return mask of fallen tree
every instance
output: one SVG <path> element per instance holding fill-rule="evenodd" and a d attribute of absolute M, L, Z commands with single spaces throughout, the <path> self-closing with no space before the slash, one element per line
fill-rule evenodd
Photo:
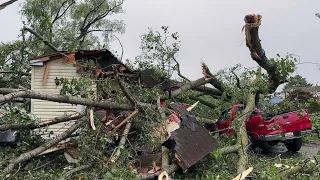
<path fill-rule="evenodd" d="M 227 98 L 222 100 L 231 103 L 245 103 L 246 106 L 244 110 L 234 123 L 236 124 L 236 143 L 230 146 L 220 148 L 216 150 L 217 153 L 226 154 L 236 153 L 238 155 L 237 170 L 237 175 L 248 169 L 248 156 L 247 152 L 248 146 L 248 137 L 245 125 L 246 121 L 257 104 L 257 94 L 264 93 L 264 89 L 260 86 L 261 82 L 265 80 L 260 69 L 258 70 L 256 80 L 252 81 L 245 81 L 245 86 L 241 85 L 241 79 L 232 71 L 235 81 L 233 84 L 220 80 L 217 75 L 213 74 L 205 63 L 202 63 L 202 70 L 204 77 L 194 81 L 190 81 L 178 71 L 179 76 L 186 80 L 187 83 L 180 82 L 180 88 L 174 90 L 170 93 L 160 95 L 160 98 L 155 97 L 149 102 L 140 102 L 138 98 L 133 96 L 129 90 L 133 85 L 126 87 L 116 72 L 114 74 L 124 95 L 121 99 L 128 99 L 128 104 L 123 104 L 105 101 L 100 101 L 92 99 L 45 93 L 26 89 L 20 89 L 0 88 L 0 94 L 5 94 L 0 98 L 0 102 L 10 101 L 15 98 L 21 97 L 44 100 L 63 103 L 77 104 L 111 110 L 118 110 L 139 112 L 139 116 L 144 118 L 144 124 L 140 124 L 135 126 L 141 126 L 154 123 L 152 119 L 156 119 L 160 122 L 155 123 L 164 126 L 167 118 L 164 113 L 170 114 L 174 111 L 161 107 L 160 102 L 166 100 L 170 103 L 173 98 L 182 95 L 186 92 L 203 92 L 198 96 L 188 95 L 189 99 L 194 101 L 198 101 L 211 109 L 216 109 L 217 105 L 205 99 L 201 99 L 201 96 L 209 94 L 213 98 L 219 100 L 225 95 Z M 278 76 L 279 67 L 276 62 L 267 58 L 261 44 L 258 33 L 259 26 L 261 25 L 261 16 L 252 14 L 245 16 L 245 26 L 246 44 L 250 51 L 252 59 L 261 67 L 266 70 L 268 78 L 268 92 L 274 92 L 280 84 L 286 81 L 286 76 Z M 81 120 L 62 134 L 33 150 L 22 154 L 16 158 L 11 160 L 9 165 L 4 170 L 5 173 L 12 173 L 16 166 L 32 158 L 70 136 L 73 132 L 79 128 L 84 120 Z M 108 159 L 112 162 L 119 162 L 122 154 L 122 150 L 126 149 L 125 144 L 133 145 L 128 141 L 130 130 L 134 128 L 136 121 L 132 116 L 130 116 L 112 127 L 106 134 L 110 136 L 118 136 L 119 131 L 121 131 L 124 124 L 126 124 L 121 137 L 114 154 Z M 84 114 L 78 114 L 71 116 L 57 117 L 52 120 L 36 124 L 10 124 L 0 125 L 0 130 L 7 130 L 34 129 L 81 118 Z M 165 147 L 161 147 L 162 170 L 151 174 L 137 175 L 142 179 L 151 179 L 159 175 L 162 171 L 166 171 L 169 175 L 180 169 L 178 165 L 173 162 L 170 166 L 168 151 Z M 235 93 L 230 92 L 232 88 L 244 92 L 244 102 L 240 101 L 234 97 Z M 89 165 L 83 165 L 75 169 L 64 175 L 66 177 L 89 168 Z M 197 117 L 197 121 L 202 121 L 207 124 L 214 124 L 216 121 L 205 118 Z M 106 126 L 106 122 L 100 120 L 100 127 L 96 135 L 97 140 L 101 129 Z M 168 138 L 162 133 L 161 142 Z M 213 88 L 203 86 L 208 83 L 215 87 Z M 297 167 L 295 173 L 302 168 Z M 179 62 L 175 61 L 179 68 Z M 102 171 L 104 167 L 104 163 L 102 163 Z M 157 100 L 157 105 L 153 103 Z"/>

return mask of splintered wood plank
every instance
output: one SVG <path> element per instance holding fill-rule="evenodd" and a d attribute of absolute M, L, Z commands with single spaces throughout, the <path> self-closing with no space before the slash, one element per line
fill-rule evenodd
<path fill-rule="evenodd" d="M 42 82 L 43 87 L 46 83 L 48 76 L 50 68 L 50 64 L 48 62 L 45 66 L 45 68 L 42 81 Z"/>

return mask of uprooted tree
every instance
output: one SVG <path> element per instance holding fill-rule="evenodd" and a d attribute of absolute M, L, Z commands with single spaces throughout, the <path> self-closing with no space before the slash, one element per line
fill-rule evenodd
<path fill-rule="evenodd" d="M 0 130 L 22 130 L 26 131 L 76 119 L 80 119 L 65 132 L 51 140 L 44 142 L 39 146 L 35 144 L 31 145 L 20 154 L 13 155 L 3 171 L 8 177 L 25 166 L 25 163 L 68 137 L 79 129 L 87 129 L 78 133 L 77 145 L 80 149 L 80 157 L 78 162 L 78 167 L 63 174 L 61 178 L 67 178 L 81 171 L 94 167 L 95 170 L 88 173 L 87 177 L 100 177 L 111 179 L 121 175 L 120 177 L 150 179 L 159 175 L 161 171 L 152 174 L 140 176 L 132 174 L 130 170 L 121 170 L 117 169 L 130 162 L 130 158 L 137 147 L 150 146 L 154 148 L 159 148 L 161 142 L 165 137 L 163 127 L 166 118 L 166 114 L 170 114 L 171 109 L 161 107 L 160 100 L 170 102 L 178 100 L 192 103 L 199 100 L 200 105 L 194 109 L 199 121 L 209 124 L 215 122 L 208 117 L 216 116 L 221 109 L 237 103 L 243 103 L 247 106 L 232 126 L 236 129 L 236 142 L 230 146 L 222 147 L 216 150 L 213 154 L 227 154 L 234 153 L 238 154 L 237 173 L 241 173 L 248 168 L 248 135 L 244 125 L 254 108 L 259 105 L 260 95 L 267 95 L 275 91 L 281 84 L 286 82 L 289 76 L 294 70 L 294 58 L 289 55 L 282 59 L 279 55 L 274 59 L 268 59 L 260 41 L 258 32 L 262 16 L 251 14 L 244 17 L 245 23 L 244 27 L 246 39 L 246 44 L 249 49 L 252 59 L 261 67 L 256 71 L 243 68 L 239 65 L 213 74 L 205 63 L 202 64 L 202 71 L 204 76 L 192 82 L 180 71 L 179 64 L 175 56 L 180 47 L 177 33 L 170 34 L 166 26 L 161 27 L 165 34 L 150 29 L 148 33 L 142 36 L 142 43 L 141 48 L 143 52 L 131 66 L 142 70 L 150 68 L 154 69 L 160 80 L 173 79 L 173 73 L 177 73 L 180 78 L 175 80 L 180 86 L 169 93 L 155 88 L 143 88 L 138 84 L 131 84 L 125 81 L 114 72 L 117 81 L 122 91 L 116 96 L 117 102 L 110 102 L 71 95 L 65 92 L 60 95 L 38 92 L 28 89 L 29 85 L 20 83 L 22 86 L 12 88 L 12 84 L 0 89 L 0 93 L 5 95 L 0 98 L 0 102 L 9 101 L 18 97 L 37 99 L 66 103 L 85 105 L 88 111 L 93 107 L 126 112 L 130 115 L 118 125 L 105 133 L 102 123 L 95 121 L 98 130 L 93 130 L 91 114 L 87 119 L 86 112 L 70 116 L 59 117 L 46 122 L 38 122 L 32 116 L 26 116 L 26 121 L 22 123 L 17 119 L 11 120 L 12 116 L 7 115 L 4 124 L 0 125 Z M 64 49 L 71 50 L 78 48 L 88 48 L 99 47 L 91 33 L 98 31 L 106 32 L 112 31 L 107 26 L 111 25 L 113 31 L 123 31 L 123 24 L 117 21 L 111 22 L 103 19 L 109 14 L 121 12 L 121 3 L 115 4 L 104 1 L 99 2 L 93 1 L 77 4 L 77 1 L 66 1 L 61 4 L 56 1 L 33 0 L 25 3 L 22 13 L 27 16 L 32 29 L 24 27 L 22 32 L 28 31 L 34 35 L 26 39 L 23 34 L 23 41 L 18 41 L 2 47 L 0 58 L 5 59 L 10 59 L 13 63 L 8 66 L 4 61 L 3 65 L 9 69 L 15 67 L 14 62 L 20 60 L 27 68 L 26 61 L 27 57 L 47 52 Z M 168 162 L 167 149 L 162 147 L 162 169 L 170 175 L 179 169 L 178 165 Z M 120 142 L 108 159 L 104 159 L 104 152 L 108 150 L 107 144 L 112 137 L 119 136 L 119 129 L 123 129 Z M 154 128 L 160 126 L 161 141 L 154 135 Z M 284 176 L 303 170 L 298 166 L 296 171 L 290 170 L 283 172 Z M 29 73 L 30 69 L 21 69 L 20 73 Z M 44 10 L 34 11 L 37 6 L 42 6 Z M 17 77 L 11 74 L 9 81 Z M 203 86 L 209 83 L 215 88 Z M 105 38 L 109 39 L 111 35 L 107 33 Z M 137 132 L 131 135 L 132 128 Z M 37 19 L 39 13 L 43 19 Z M 87 128 L 90 120 L 91 127 Z M 70 18 L 74 20 L 69 22 Z"/>

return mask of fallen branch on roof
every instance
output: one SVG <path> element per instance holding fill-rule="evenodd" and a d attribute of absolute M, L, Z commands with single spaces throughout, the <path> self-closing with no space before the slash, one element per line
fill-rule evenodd
<path fill-rule="evenodd" d="M 51 125 L 69 121 L 78 119 L 84 116 L 84 113 L 74 113 L 76 114 L 68 115 L 69 116 L 64 115 L 60 117 L 56 117 L 51 120 L 46 121 L 39 123 L 26 123 L 8 124 L 0 125 L 0 131 L 13 130 L 18 130 L 27 129 L 31 130 L 39 128 L 44 127 Z"/>
<path fill-rule="evenodd" d="M 57 144 L 61 141 L 67 138 L 74 132 L 79 128 L 80 128 L 83 122 L 85 122 L 86 119 L 84 118 L 82 119 L 73 125 L 64 132 L 53 139 L 40 146 L 39 147 L 28 152 L 22 154 L 18 157 L 11 160 L 8 166 L 4 169 L 4 173 L 8 173 L 12 172 L 17 165 L 26 161 L 34 157 L 48 149 L 53 146 Z"/>
<path fill-rule="evenodd" d="M 29 28 L 25 26 L 24 25 L 23 30 L 25 30 L 29 32 L 38 38 L 41 39 L 42 42 L 56 52 L 64 56 L 70 58 L 65 54 L 60 51 L 60 50 L 47 40 L 35 31 L 30 28 Z"/>

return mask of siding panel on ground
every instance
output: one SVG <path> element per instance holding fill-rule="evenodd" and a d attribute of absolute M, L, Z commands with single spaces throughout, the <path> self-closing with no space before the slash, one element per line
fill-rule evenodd
<path fill-rule="evenodd" d="M 56 64 L 52 64 L 54 65 L 50 65 L 49 73 L 48 74 L 46 84 L 42 86 L 42 80 L 45 68 L 46 67 L 32 67 L 31 82 L 31 89 L 40 92 L 54 94 L 59 94 L 62 86 L 56 86 L 54 79 L 63 77 L 64 78 L 71 79 L 80 76 L 76 72 L 76 67 L 72 65 L 68 65 L 66 64 L 62 65 Z M 43 121 L 44 121 L 68 114 L 72 114 L 76 112 L 77 105 L 64 103 L 54 102 L 44 100 L 32 99 L 31 102 L 31 112 L 38 117 Z M 75 121 L 71 121 L 67 122 L 61 123 L 54 125 L 48 127 L 42 128 L 39 132 L 45 136 L 48 136 L 53 137 L 62 133 L 72 125 Z M 96 91 L 96 87 L 95 82 L 91 89 Z"/>

